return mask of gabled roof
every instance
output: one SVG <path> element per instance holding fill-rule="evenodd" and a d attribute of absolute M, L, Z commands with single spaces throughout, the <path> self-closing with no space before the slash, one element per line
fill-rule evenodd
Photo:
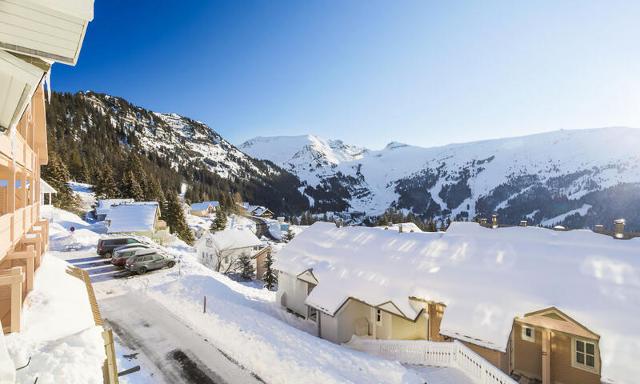
<path fill-rule="evenodd" d="M 553 307 L 549 307 L 536 311 L 525 314 L 523 317 L 515 319 L 516 321 L 522 323 L 547 329 L 587 338 L 599 340 L 600 336 L 583 325 L 557 308 Z"/>
<path fill-rule="evenodd" d="M 337 227 L 333 224 L 317 222 L 299 234 L 278 253 L 274 268 L 295 275 L 310 269 L 319 282 L 307 299 L 307 304 L 333 314 L 346 299 L 351 297 L 374 306 L 389 302 L 409 318 L 418 316 L 418 309 L 410 306 L 409 297 L 416 297 L 446 305 L 441 327 L 442 333 L 457 338 L 465 338 L 494 349 L 505 350 L 514 319 L 533 310 L 555 306 L 599 334 L 603 361 L 603 377 L 625 382 L 640 376 L 640 366 L 634 363 L 640 356 L 640 328 L 636 325 L 640 314 L 640 239 L 618 240 L 586 230 L 556 231 L 535 227 L 484 228 L 474 223 L 454 223 L 443 233 L 401 233 L 365 227 Z"/>
<path fill-rule="evenodd" d="M 122 199 L 102 199 L 98 200 L 95 209 L 97 214 L 108 214 L 112 207 L 117 205 L 134 203 L 134 199 L 130 198 Z"/>
<path fill-rule="evenodd" d="M 113 206 L 107 215 L 106 220 L 109 221 L 108 229 L 108 233 L 139 232 L 144 232 L 153 231 L 159 211 L 159 206 L 157 202 L 138 202 Z"/>
<path fill-rule="evenodd" d="M 192 203 L 190 206 L 191 210 L 196 211 L 202 211 L 206 210 L 210 208 L 214 208 L 219 206 L 219 202 L 217 201 L 206 201 L 202 202 Z"/>
<path fill-rule="evenodd" d="M 46 193 L 57 194 L 57 191 L 51 186 L 43 179 L 40 179 L 40 192 L 42 193 Z"/>
<path fill-rule="evenodd" d="M 258 239 L 254 233 L 249 230 L 231 229 L 227 230 L 219 231 L 213 233 L 206 231 L 197 242 L 196 247 L 203 243 L 210 241 L 211 246 L 220 251 L 230 250 L 244 248 L 250 248 L 262 245 L 262 242 Z"/>

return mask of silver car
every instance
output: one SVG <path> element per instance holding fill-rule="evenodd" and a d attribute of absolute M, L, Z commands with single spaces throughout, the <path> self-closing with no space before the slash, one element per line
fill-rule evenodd
<path fill-rule="evenodd" d="M 149 271 L 166 267 L 171 268 L 177 264 L 174 257 L 156 252 L 151 252 L 143 255 L 137 255 L 128 259 L 125 264 L 125 268 L 129 271 L 139 274 L 143 274 Z"/>

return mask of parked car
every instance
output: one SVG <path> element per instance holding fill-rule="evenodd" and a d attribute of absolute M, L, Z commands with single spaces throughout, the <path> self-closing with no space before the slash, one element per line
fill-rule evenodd
<path fill-rule="evenodd" d="M 116 266 L 125 266 L 126 261 L 130 258 L 136 256 L 157 253 L 157 250 L 149 247 L 151 246 L 144 244 L 133 244 L 130 246 L 122 247 L 115 250 L 111 259 L 111 263 Z"/>
<path fill-rule="evenodd" d="M 114 237 L 102 239 L 99 240 L 97 246 L 97 251 L 98 255 L 109 258 L 113 255 L 113 252 L 116 248 L 131 244 L 139 244 L 143 242 L 138 238 L 130 236 L 126 236 L 124 237 Z"/>
<path fill-rule="evenodd" d="M 153 253 L 130 257 L 125 264 L 125 268 L 130 271 L 139 274 L 143 274 L 151 270 L 160 269 L 165 267 L 172 268 L 176 263 L 175 259 L 171 256 L 157 252 L 151 252 Z"/>
<path fill-rule="evenodd" d="M 114 256 L 117 252 L 122 251 L 129 249 L 136 248 L 150 248 L 154 245 L 145 242 L 142 242 L 138 243 L 133 243 L 117 247 L 113 251 Z"/>

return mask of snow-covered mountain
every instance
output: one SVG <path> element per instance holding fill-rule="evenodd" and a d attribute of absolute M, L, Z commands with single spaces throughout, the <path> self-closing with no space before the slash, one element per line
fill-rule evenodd
<path fill-rule="evenodd" d="M 186 195 L 189 200 L 220 199 L 226 205 L 233 204 L 230 197 L 236 193 L 255 204 L 268 206 L 271 210 L 280 214 L 300 213 L 308 208 L 308 200 L 299 192 L 300 183 L 298 178 L 269 161 L 257 160 L 241 151 L 206 124 L 180 115 L 159 113 L 134 105 L 122 98 L 91 92 L 74 93 L 54 93 L 47 111 L 48 128 L 50 148 L 67 164 L 72 178 L 79 181 L 95 184 L 97 176 L 108 165 L 120 182 L 120 174 L 129 169 L 130 155 L 134 154 L 144 161 L 144 173 L 137 176 L 144 185 L 144 178 L 155 179 L 165 192 L 178 189 L 184 183 L 189 186 Z"/>
<path fill-rule="evenodd" d="M 367 149 L 343 143 L 341 140 L 326 140 L 314 135 L 295 136 L 257 137 L 242 144 L 239 148 L 253 155 L 270 154 L 263 159 L 267 159 L 296 174 L 304 180 L 318 182 L 320 178 L 332 175 L 337 167 L 342 163 L 360 160 L 366 155 Z"/>
<path fill-rule="evenodd" d="M 370 150 L 312 136 L 257 138 L 242 144 L 240 148 L 253 157 L 270 160 L 299 176 L 306 185 L 304 191 L 315 206 L 323 209 L 362 211 L 368 214 L 378 214 L 390 207 L 407 210 L 428 217 L 446 217 L 461 219 L 498 212 L 501 222 L 514 224 L 523 219 L 546 225 L 561 224 L 579 227 L 600 223 L 609 224 L 615 217 L 626 217 L 630 227 L 640 229 L 640 129 L 614 127 L 586 130 L 565 130 L 527 136 L 426 148 L 392 142 L 381 150 Z"/>

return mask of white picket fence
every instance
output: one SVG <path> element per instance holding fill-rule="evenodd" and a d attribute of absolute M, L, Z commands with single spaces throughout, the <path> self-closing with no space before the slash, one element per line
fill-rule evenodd
<path fill-rule="evenodd" d="M 513 379 L 466 346 L 458 341 L 448 342 L 437 342 L 422 340 L 377 340 L 354 337 L 350 342 L 345 345 L 353 349 L 368 353 L 387 359 L 398 361 L 405 364 L 445 367 L 451 367 L 463 371 L 474 383 L 483 384 L 518 384 Z"/>

